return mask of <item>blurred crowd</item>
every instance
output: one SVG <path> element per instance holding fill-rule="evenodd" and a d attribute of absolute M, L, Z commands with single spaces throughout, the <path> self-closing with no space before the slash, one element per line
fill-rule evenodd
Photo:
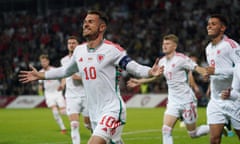
<path fill-rule="evenodd" d="M 213 0 L 209 1 L 205 0 L 141 0 L 119 1 L 101 0 L 103 1 L 92 1 L 91 5 L 86 5 L 75 8 L 67 8 L 59 10 L 54 9 L 50 9 L 42 14 L 36 14 L 30 11 L 17 11 L 5 12 L 0 14 L 0 51 L 1 55 L 0 60 L 0 95 L 16 95 L 37 94 L 36 82 L 29 84 L 19 84 L 17 75 L 20 70 L 28 69 L 29 63 L 40 70 L 40 64 L 38 58 L 40 54 L 48 54 L 51 60 L 52 66 L 59 66 L 60 58 L 67 54 L 66 39 L 69 35 L 77 35 L 83 43 L 84 41 L 81 35 L 81 31 L 82 21 L 87 10 L 90 9 L 99 9 L 105 11 L 110 19 L 109 29 L 106 34 L 106 38 L 123 46 L 132 58 L 143 64 L 151 66 L 156 58 L 163 56 L 161 49 L 162 36 L 171 33 L 176 34 L 180 40 L 178 51 L 188 54 L 196 54 L 200 65 L 205 65 L 204 49 L 208 42 L 206 30 L 206 21 L 209 15 L 213 13 L 220 13 L 228 16 L 229 25 L 227 34 L 236 41 L 240 42 L 240 16 L 240 3 L 236 0 L 231 0 L 227 1 L 221 0 Z M 125 85 L 129 77 L 127 73 L 123 72 L 123 77 L 121 81 L 121 89 L 123 93 L 141 92 L 145 93 L 149 92 L 156 93 L 166 91 L 167 88 L 165 82 L 156 82 L 130 91 Z"/>

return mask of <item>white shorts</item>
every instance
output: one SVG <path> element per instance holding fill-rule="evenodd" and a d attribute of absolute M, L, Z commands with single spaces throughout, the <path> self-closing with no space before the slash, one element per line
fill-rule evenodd
<path fill-rule="evenodd" d="M 70 114 L 78 113 L 76 114 L 82 113 L 83 116 L 89 116 L 87 107 L 86 102 L 86 98 L 78 97 L 67 97 L 66 100 L 66 106 L 67 110 L 66 108 L 67 115 L 72 115 Z"/>
<path fill-rule="evenodd" d="M 99 122 L 92 122 L 91 120 L 91 124 L 93 129 L 93 134 L 91 135 L 95 135 L 100 137 L 104 139 L 107 143 L 114 142 L 112 143 L 117 143 L 121 141 L 121 136 L 126 119 L 126 112 L 122 112 L 121 116 L 119 121 L 119 112 L 113 113 L 115 112 L 110 112 L 104 115 L 103 115 Z"/>
<path fill-rule="evenodd" d="M 63 98 L 62 92 L 52 92 L 52 93 L 45 95 L 46 103 L 48 107 L 51 107 L 55 105 L 61 108 L 66 106 L 64 96 Z"/>
<path fill-rule="evenodd" d="M 217 101 L 210 100 L 207 107 L 207 114 L 208 124 L 223 124 L 228 123 L 229 119 L 231 122 L 233 128 L 240 130 L 240 103 L 236 101 L 234 101 L 224 100 L 219 103 L 215 102 Z"/>
<path fill-rule="evenodd" d="M 178 118 L 182 117 L 184 122 L 187 124 L 191 124 L 195 122 L 196 122 L 197 116 L 197 107 L 196 109 L 197 103 L 195 102 L 189 102 L 191 103 L 181 104 L 174 104 L 169 103 L 167 104 L 167 108 L 165 112 L 165 114 L 171 115 L 176 117 Z"/>

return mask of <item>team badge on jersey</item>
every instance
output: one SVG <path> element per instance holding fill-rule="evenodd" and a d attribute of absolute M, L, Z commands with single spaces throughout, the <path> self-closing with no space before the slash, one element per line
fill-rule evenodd
<path fill-rule="evenodd" d="M 82 62 L 83 60 L 83 58 L 81 56 L 79 59 L 79 62 Z"/>
<path fill-rule="evenodd" d="M 98 56 L 97 54 L 97 59 L 98 63 L 101 63 L 103 61 L 104 57 L 104 55 L 103 54 L 99 54 Z"/>

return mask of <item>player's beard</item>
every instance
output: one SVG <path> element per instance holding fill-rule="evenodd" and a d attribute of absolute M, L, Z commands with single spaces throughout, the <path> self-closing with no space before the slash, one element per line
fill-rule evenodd
<path fill-rule="evenodd" d="M 88 41 L 94 40 L 98 38 L 99 34 L 99 32 L 97 29 L 94 33 L 84 34 L 83 32 L 83 37 Z"/>
<path fill-rule="evenodd" d="M 221 36 L 221 32 L 220 31 L 216 31 L 216 32 L 212 34 L 208 34 L 208 36 L 210 39 L 214 39 L 218 37 L 220 34 Z"/>

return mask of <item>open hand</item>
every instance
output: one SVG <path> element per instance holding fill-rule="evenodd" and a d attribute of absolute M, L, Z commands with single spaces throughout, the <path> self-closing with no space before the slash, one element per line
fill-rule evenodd
<path fill-rule="evenodd" d="M 158 64 L 159 62 L 159 58 L 157 58 L 154 64 L 149 72 L 149 75 L 157 77 L 162 75 L 164 70 L 164 66 L 161 66 L 161 68 Z"/>
<path fill-rule="evenodd" d="M 40 79 L 39 74 L 37 73 L 39 73 L 36 69 L 35 67 L 34 69 L 34 67 L 30 65 L 29 68 L 30 66 L 31 71 L 20 71 L 20 74 L 18 75 L 19 79 L 20 82 L 25 83 L 26 83 Z"/>

